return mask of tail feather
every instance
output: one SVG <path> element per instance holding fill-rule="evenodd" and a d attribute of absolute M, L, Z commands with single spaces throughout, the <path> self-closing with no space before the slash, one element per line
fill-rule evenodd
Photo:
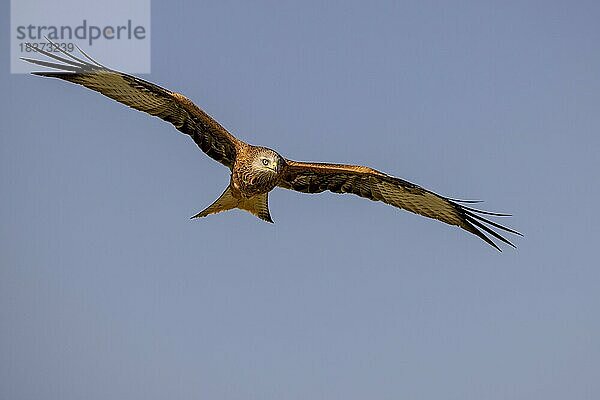
<path fill-rule="evenodd" d="M 236 208 L 249 212 L 259 218 L 268 222 L 273 223 L 268 208 L 268 193 L 261 194 L 248 199 L 241 199 L 235 198 L 232 194 L 229 186 L 220 196 L 220 197 L 208 207 L 190 218 L 193 218 L 191 219 L 203 217 Z"/>
<path fill-rule="evenodd" d="M 229 185 L 226 190 L 222 193 L 220 197 L 208 207 L 197 214 L 191 217 L 192 219 L 196 218 L 205 217 L 209 215 L 232 209 L 237 207 L 239 200 L 234 197 L 231 193 Z"/>
<path fill-rule="evenodd" d="M 248 199 L 241 199 L 238 208 L 247 211 L 251 213 L 259 218 L 271 223 L 273 223 L 268 207 L 268 192 L 263 194 L 257 195 Z"/>

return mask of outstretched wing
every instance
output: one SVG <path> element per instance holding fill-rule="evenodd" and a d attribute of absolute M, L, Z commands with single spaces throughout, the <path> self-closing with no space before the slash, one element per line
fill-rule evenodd
<path fill-rule="evenodd" d="M 385 174 L 370 168 L 362 166 L 335 164 L 298 162 L 286 159 L 287 163 L 278 186 L 305 193 L 318 193 L 328 190 L 335 193 L 351 193 L 371 200 L 383 202 L 427 217 L 436 219 L 451 225 L 456 225 L 476 235 L 495 248 L 501 250 L 485 233 L 511 246 L 515 247 L 511 242 L 489 227 L 515 234 L 522 235 L 516 231 L 489 220 L 481 215 L 500 216 L 508 216 L 504 214 L 492 213 L 471 208 L 459 203 L 470 203 L 443 197 L 412 183 Z"/>
<path fill-rule="evenodd" d="M 232 169 L 236 154 L 236 150 L 241 142 L 190 100 L 181 94 L 173 92 L 154 84 L 130 75 L 113 70 L 100 64 L 79 49 L 86 60 L 66 52 L 55 45 L 54 49 L 61 52 L 62 56 L 45 51 L 38 47 L 30 47 L 35 51 L 48 57 L 54 61 L 47 61 L 28 58 L 21 59 L 34 64 L 59 70 L 58 72 L 33 72 L 34 75 L 57 78 L 79 84 L 135 109 L 160 118 L 171 123 L 180 131 L 190 136 L 199 147 L 209 156 Z"/>

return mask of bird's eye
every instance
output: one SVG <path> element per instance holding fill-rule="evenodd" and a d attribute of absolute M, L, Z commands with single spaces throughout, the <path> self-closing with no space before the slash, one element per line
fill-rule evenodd
<path fill-rule="evenodd" d="M 262 159 L 262 163 L 264 166 L 268 166 L 270 163 L 271 162 L 267 159 Z"/>

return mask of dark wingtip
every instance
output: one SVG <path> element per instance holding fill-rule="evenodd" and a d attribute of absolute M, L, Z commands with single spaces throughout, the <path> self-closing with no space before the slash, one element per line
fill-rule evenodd
<path fill-rule="evenodd" d="M 481 203 L 484 201 L 480 200 L 472 200 L 462 199 L 448 198 L 448 200 L 450 200 L 454 202 L 468 204 L 474 204 Z"/>
<path fill-rule="evenodd" d="M 496 239 L 516 249 L 516 246 L 510 241 L 492 228 L 496 228 L 496 229 L 523 237 L 523 234 L 515 230 L 502 225 L 482 216 L 483 215 L 497 217 L 505 217 L 510 216 L 509 214 L 497 213 L 476 209 L 460 204 L 454 200 L 450 200 L 461 215 L 463 220 L 461 227 L 469 232 L 474 234 L 499 251 L 502 251 L 492 238 Z"/>

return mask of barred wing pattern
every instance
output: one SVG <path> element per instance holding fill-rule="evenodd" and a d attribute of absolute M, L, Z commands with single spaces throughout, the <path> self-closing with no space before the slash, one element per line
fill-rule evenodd
<path fill-rule="evenodd" d="M 207 155 L 231 169 L 235 160 L 236 150 L 242 142 L 237 139 L 223 127 L 186 97 L 139 78 L 107 68 L 94 60 L 82 50 L 78 48 L 81 53 L 86 60 L 68 53 L 56 46 L 55 49 L 61 52 L 62 56 L 48 52 L 39 48 L 32 47 L 35 51 L 48 57 L 58 62 L 45 61 L 29 58 L 22 58 L 23 60 L 34 64 L 59 70 L 46 72 L 34 72 L 35 75 L 57 78 L 78 84 L 100 93 L 132 108 L 160 118 L 172 124 L 180 131 L 190 136 L 194 141 Z"/>
<path fill-rule="evenodd" d="M 476 235 L 495 248 L 501 250 L 485 233 L 515 248 L 511 242 L 492 229 L 490 226 L 505 232 L 522 235 L 516 231 L 485 218 L 481 215 L 500 216 L 509 216 L 505 214 L 493 213 L 474 209 L 461 204 L 470 202 L 450 199 L 436 194 L 419 186 L 398 178 L 387 175 L 368 167 L 351 165 L 301 162 L 286 160 L 287 165 L 279 185 L 280 187 L 306 193 L 320 193 L 327 190 L 336 193 L 351 193 L 375 201 L 381 201 L 387 204 L 427 217 L 439 220 L 451 225 L 456 225 Z"/>

